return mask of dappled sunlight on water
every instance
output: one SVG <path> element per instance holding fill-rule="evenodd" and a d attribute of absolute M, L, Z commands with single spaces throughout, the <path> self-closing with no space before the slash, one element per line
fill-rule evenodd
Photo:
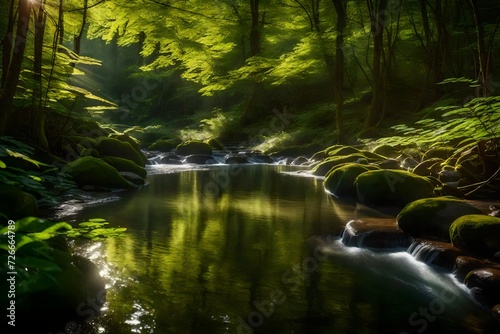
<path fill-rule="evenodd" d="M 96 328 L 104 328 L 111 333 L 335 333 L 398 333 L 402 331 L 415 332 L 421 328 L 410 322 L 410 317 L 417 311 L 414 321 L 421 320 L 420 307 L 435 307 L 434 319 L 426 324 L 433 332 L 482 333 L 473 328 L 491 329 L 493 325 L 489 315 L 474 304 L 462 287 L 458 286 L 450 276 L 415 260 L 405 252 L 378 252 L 342 245 L 338 237 L 345 223 L 354 218 L 386 215 L 355 203 L 334 201 L 324 193 L 321 180 L 280 173 L 291 169 L 285 166 L 261 166 L 246 166 L 236 172 L 229 166 L 219 166 L 210 169 L 149 176 L 149 186 L 102 206 L 91 206 L 68 218 L 77 221 L 100 216 L 115 226 L 125 226 L 129 229 L 122 237 L 105 240 L 82 249 L 81 253 L 96 262 L 107 283 L 108 293 L 104 312 L 96 321 Z M 443 310 L 437 308 L 444 297 L 454 301 L 444 303 Z"/>

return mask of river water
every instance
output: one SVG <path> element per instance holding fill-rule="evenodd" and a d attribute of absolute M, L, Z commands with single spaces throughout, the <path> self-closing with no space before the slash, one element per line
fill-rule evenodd
<path fill-rule="evenodd" d="M 334 201 L 323 191 L 322 180 L 301 176 L 285 165 L 218 166 L 198 170 L 173 170 L 164 166 L 151 167 L 148 179 L 149 185 L 136 192 L 119 195 L 120 199 L 101 205 L 88 206 L 77 212 L 67 212 L 64 218 L 75 223 L 91 218 L 104 218 L 113 226 L 128 227 L 127 232 L 121 237 L 79 246 L 79 251 L 97 263 L 107 284 L 107 302 L 100 317 L 92 319 L 91 333 L 274 333 L 500 333 L 498 325 L 485 310 L 475 304 L 465 289 L 448 274 L 416 261 L 403 250 L 380 252 L 343 246 L 337 238 L 343 226 L 350 219 L 384 215 L 358 204 Z"/>

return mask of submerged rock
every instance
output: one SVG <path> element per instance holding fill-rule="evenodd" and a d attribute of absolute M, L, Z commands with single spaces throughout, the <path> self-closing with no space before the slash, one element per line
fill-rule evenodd
<path fill-rule="evenodd" d="M 407 251 L 416 259 L 430 265 L 441 267 L 451 272 L 455 266 L 456 258 L 465 254 L 461 250 L 455 247 L 450 243 L 420 239 L 414 239 Z"/>
<path fill-rule="evenodd" d="M 427 179 L 405 171 L 397 170 L 375 170 L 362 173 L 356 178 L 355 183 L 358 200 L 362 203 L 368 205 L 397 206 L 403 207 L 409 203 L 418 199 L 432 197 L 434 188 L 433 184 Z"/>
<path fill-rule="evenodd" d="M 191 155 L 211 155 L 212 153 L 212 147 L 208 144 L 204 142 L 195 140 L 191 140 L 193 141 L 189 141 L 179 144 L 176 149 L 175 153 L 178 155 L 188 156 Z"/>
<path fill-rule="evenodd" d="M 465 215 L 474 214 L 480 214 L 481 211 L 468 203 L 453 197 L 439 197 L 435 198 L 427 198 L 414 201 L 405 206 L 400 212 L 397 217 L 398 226 L 404 231 L 414 237 L 428 237 L 432 239 L 440 239 L 446 241 L 450 241 L 450 236 L 449 229 L 452 223 L 458 218 Z"/>
<path fill-rule="evenodd" d="M 346 246 L 350 246 L 370 248 L 406 248 L 411 244 L 410 236 L 404 233 L 395 223 L 394 219 L 374 218 L 365 218 L 361 220 L 353 220 L 347 223 L 341 235 L 341 240 Z"/>
<path fill-rule="evenodd" d="M 186 163 L 199 164 L 216 164 L 218 163 L 215 158 L 211 155 L 203 154 L 195 154 L 187 156 L 184 162 Z"/>
<path fill-rule="evenodd" d="M 465 279 L 465 284 L 470 290 L 471 295 L 480 303 L 486 307 L 491 308 L 500 303 L 500 269 L 490 268 L 482 268 L 480 269 L 476 269 L 470 272 Z"/>
<path fill-rule="evenodd" d="M 249 163 L 249 162 L 248 158 L 244 155 L 240 154 L 229 154 L 224 157 L 223 162 L 226 164 L 244 164 Z"/>
<path fill-rule="evenodd" d="M 94 157 L 86 156 L 88 157 L 83 157 L 67 164 L 62 170 L 62 172 L 66 173 L 72 177 L 79 187 L 89 186 L 103 188 L 114 188 L 131 189 L 135 187 L 126 180 L 118 173 L 117 169 L 108 164 L 102 160 Z"/>
<path fill-rule="evenodd" d="M 454 221 L 450 227 L 450 239 L 455 246 L 473 255 L 487 257 L 493 256 L 500 251 L 500 218 L 499 218 L 486 215 L 474 214 L 460 217 Z"/>

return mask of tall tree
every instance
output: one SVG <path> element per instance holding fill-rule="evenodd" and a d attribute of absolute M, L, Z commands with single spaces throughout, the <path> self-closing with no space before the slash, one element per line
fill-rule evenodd
<path fill-rule="evenodd" d="M 30 127 L 32 132 L 31 137 L 36 145 L 45 150 L 49 149 L 45 133 L 45 116 L 43 106 L 43 99 L 42 94 L 43 88 L 42 75 L 43 47 L 46 24 L 46 19 L 45 0 L 42 0 L 34 6 L 34 51 L 33 74 L 34 78 L 32 106 L 30 112 Z"/>
<path fill-rule="evenodd" d="M 337 139 L 339 143 L 344 143 L 344 133 L 342 117 L 343 112 L 344 100 L 343 92 L 345 63 L 344 46 L 344 32 L 347 25 L 347 0 L 332 0 L 334 6 L 337 14 L 336 35 L 335 63 L 334 82 L 334 95 L 336 106 L 335 121 L 337 133 Z"/>
<path fill-rule="evenodd" d="M 249 4 L 250 4 L 251 21 L 250 40 L 250 56 L 258 55 L 261 51 L 261 42 L 260 21 L 259 4 L 259 0 L 250 0 Z"/>
<path fill-rule="evenodd" d="M 6 129 L 10 114 L 12 110 L 12 104 L 19 80 L 26 47 L 26 43 L 28 35 L 32 2 L 29 0 L 19 0 L 18 9 L 18 19 L 12 55 L 6 78 L 4 87 L 0 95 L 0 135 L 5 134 Z"/>
<path fill-rule="evenodd" d="M 5 83 L 10 63 L 10 59 L 12 50 L 12 45 L 14 21 L 14 12 L 15 0 L 11 0 L 8 13 L 8 20 L 6 33 L 2 41 L 2 75 L 0 85 L 2 88 Z"/>
<path fill-rule="evenodd" d="M 367 5 L 370 17 L 371 27 L 371 33 L 373 40 L 373 57 L 372 66 L 373 88 L 371 108 L 366 120 L 365 127 L 374 127 L 381 121 L 384 115 L 384 100 L 385 96 L 384 77 L 385 73 L 384 56 L 384 33 L 385 17 L 388 0 L 367 0 Z"/>

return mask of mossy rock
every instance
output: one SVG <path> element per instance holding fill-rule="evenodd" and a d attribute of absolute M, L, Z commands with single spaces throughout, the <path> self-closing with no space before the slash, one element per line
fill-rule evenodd
<path fill-rule="evenodd" d="M 357 160 L 361 159 L 365 159 L 365 156 L 359 153 L 349 155 L 345 156 L 330 157 L 326 159 L 314 167 L 311 172 L 313 175 L 320 176 L 324 176 L 334 167 L 346 163 L 359 161 Z"/>
<path fill-rule="evenodd" d="M 429 159 L 421 162 L 411 171 L 414 173 L 421 176 L 436 175 L 437 177 L 437 174 L 441 168 L 441 164 L 445 161 L 443 159 L 439 158 L 431 158 Z"/>
<path fill-rule="evenodd" d="M 328 156 L 334 156 L 332 157 L 339 156 L 343 156 L 361 152 L 360 151 L 360 150 L 351 146 L 336 145 L 326 148 L 325 151 L 327 155 Z"/>
<path fill-rule="evenodd" d="M 175 152 L 176 154 L 185 156 L 197 154 L 206 155 L 211 155 L 213 150 L 212 151 L 212 147 L 208 144 L 204 142 L 195 140 L 191 140 L 193 141 L 189 141 L 179 144 L 177 147 Z"/>
<path fill-rule="evenodd" d="M 210 138 L 207 142 L 214 150 L 224 150 L 224 148 L 222 144 L 220 144 L 218 140 L 214 138 Z"/>
<path fill-rule="evenodd" d="M 401 154 L 401 150 L 393 146 L 389 145 L 381 145 L 376 147 L 375 147 L 372 152 L 376 154 L 391 158 L 395 158 L 399 156 Z"/>
<path fill-rule="evenodd" d="M 91 156 L 97 158 L 101 158 L 101 156 L 99 152 L 95 149 L 92 149 L 84 148 L 80 150 L 80 157 Z"/>
<path fill-rule="evenodd" d="M 360 150 L 359 152 L 363 154 L 366 158 L 373 160 L 377 160 L 381 161 L 384 160 L 388 160 L 388 157 L 384 156 L 383 155 L 372 152 L 365 150 Z"/>
<path fill-rule="evenodd" d="M 500 218 L 486 215 L 474 214 L 472 215 L 465 215 L 455 220 L 451 225 L 449 231 L 450 240 L 455 246 L 473 255 L 485 257 L 489 257 L 500 251 Z"/>
<path fill-rule="evenodd" d="M 278 151 L 272 152 L 265 152 L 277 157 L 292 157 L 305 156 L 307 157 L 312 156 L 316 153 L 323 148 L 319 145 L 314 143 L 313 144 L 299 145 L 295 146 L 291 146 Z"/>
<path fill-rule="evenodd" d="M 7 185 L 0 185 L 0 198 L 2 199 L 0 202 L 0 212 L 8 219 L 14 220 L 28 216 L 36 216 L 38 212 L 37 200 L 34 196 L 21 190 L 16 187 Z"/>
<path fill-rule="evenodd" d="M 173 140 L 167 139 L 161 139 L 156 141 L 148 147 L 148 150 L 152 151 L 169 152 L 176 148 L 178 144 Z"/>
<path fill-rule="evenodd" d="M 62 171 L 72 177 L 79 187 L 87 186 L 91 186 L 107 188 L 112 188 L 131 189 L 135 187 L 129 183 L 118 173 L 117 169 L 108 164 L 102 160 L 94 157 L 86 156 L 88 157 L 83 157 L 67 164 Z"/>
<path fill-rule="evenodd" d="M 146 169 L 138 165 L 134 162 L 130 160 L 122 158 L 114 157 L 106 157 L 102 159 L 102 160 L 115 168 L 120 172 L 131 172 L 136 174 L 143 178 L 147 177 L 147 173 Z"/>
<path fill-rule="evenodd" d="M 102 156 L 117 157 L 123 158 L 134 161 L 137 164 L 142 167 L 146 166 L 147 159 L 142 152 L 136 150 L 130 143 L 121 141 L 117 139 L 106 137 L 98 137 L 99 146 L 99 150 Z"/>
<path fill-rule="evenodd" d="M 311 160 L 312 161 L 321 161 L 325 159 L 327 157 L 325 149 L 320 151 L 316 152 L 312 155 Z"/>
<path fill-rule="evenodd" d="M 481 214 L 480 210 L 466 202 L 450 196 L 445 197 L 427 198 L 414 201 L 405 206 L 400 212 L 397 217 L 397 222 L 400 228 L 405 232 L 414 237 L 427 237 L 433 239 L 438 239 L 446 241 L 450 241 L 450 237 L 449 230 L 452 223 L 458 218 L 465 215 L 474 214 Z"/>
<path fill-rule="evenodd" d="M 455 148 L 451 147 L 434 147 L 425 152 L 423 156 L 422 160 L 426 160 L 430 159 L 435 158 L 443 159 L 444 160 L 450 157 L 455 152 Z"/>
<path fill-rule="evenodd" d="M 328 172 L 324 181 L 324 188 L 331 193 L 337 197 L 356 197 L 356 187 L 354 186 L 354 182 L 358 175 L 369 170 L 379 169 L 377 167 L 353 163 L 348 163 L 334 168 L 329 172 Z"/>
<path fill-rule="evenodd" d="M 433 197 L 434 186 L 428 179 L 406 171 L 398 170 L 374 170 L 362 173 L 356 178 L 355 182 L 358 200 L 362 203 L 368 205 L 395 206 L 402 207 L 413 201 L 423 198 Z"/>
<path fill-rule="evenodd" d="M 108 137 L 113 138 L 119 140 L 123 142 L 128 142 L 135 150 L 140 152 L 141 148 L 140 147 L 140 141 L 137 139 L 136 138 L 124 133 L 112 133 L 108 135 Z"/>

